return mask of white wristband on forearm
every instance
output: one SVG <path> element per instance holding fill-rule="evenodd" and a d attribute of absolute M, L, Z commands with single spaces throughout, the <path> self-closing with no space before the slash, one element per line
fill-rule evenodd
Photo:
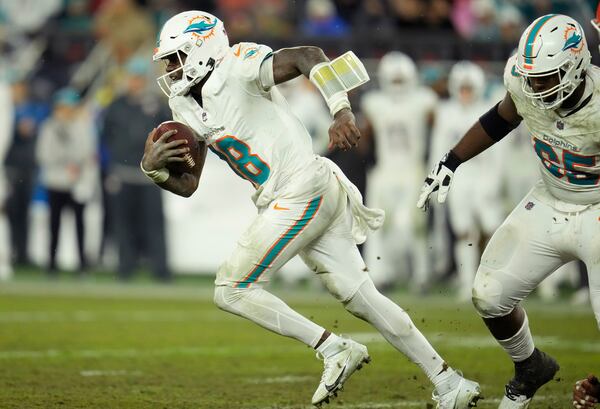
<path fill-rule="evenodd" d="M 334 116 L 339 111 L 345 108 L 352 108 L 350 103 L 346 92 L 340 92 L 340 93 L 333 95 L 327 102 L 331 115 Z"/>
<path fill-rule="evenodd" d="M 163 183 L 169 178 L 170 174 L 168 169 L 166 168 L 160 168 L 162 169 L 148 171 L 143 168 L 142 162 L 140 162 L 140 167 L 143 173 L 152 180 L 156 183 Z"/>

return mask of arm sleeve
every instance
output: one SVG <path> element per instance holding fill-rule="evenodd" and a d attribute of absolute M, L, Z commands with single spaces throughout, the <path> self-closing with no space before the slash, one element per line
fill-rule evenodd
<path fill-rule="evenodd" d="M 273 59 L 272 54 L 264 59 L 260 67 L 260 72 L 258 81 L 260 86 L 264 91 L 268 91 L 268 90 L 275 85 L 273 66 Z"/>

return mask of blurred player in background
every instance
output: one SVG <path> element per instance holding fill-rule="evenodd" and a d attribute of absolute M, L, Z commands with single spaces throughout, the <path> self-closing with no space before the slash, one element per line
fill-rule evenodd
<path fill-rule="evenodd" d="M 504 216 L 500 192 L 501 184 L 502 152 L 497 149 L 485 153 L 461 167 L 461 178 L 457 179 L 453 187 L 453 194 L 448 198 L 449 221 L 456 238 L 454 245 L 454 253 L 458 278 L 458 295 L 460 300 L 470 300 L 472 286 L 480 256 L 479 241 L 489 238 L 502 221 Z M 463 61 L 455 64 L 451 69 L 448 81 L 449 99 L 440 103 L 435 112 L 435 121 L 432 133 L 431 152 L 430 158 L 434 160 L 440 157 L 458 142 L 471 123 L 488 110 L 488 101 L 484 98 L 485 86 L 485 74 L 479 66 L 471 62 Z M 443 214 L 440 210 L 435 217 Z"/>
<path fill-rule="evenodd" d="M 371 276 L 377 286 L 389 287 L 401 276 L 407 278 L 412 270 L 412 285 L 414 290 L 421 291 L 427 285 L 429 266 L 427 262 L 425 228 L 422 218 L 414 217 L 414 202 L 425 171 L 425 158 L 428 128 L 437 99 L 436 95 L 430 88 L 420 85 L 415 64 L 411 58 L 400 52 L 390 52 L 381 59 L 378 70 L 379 88 L 364 95 L 360 106 L 368 123 L 366 131 L 371 133 L 374 140 L 376 164 L 369 174 L 367 201 L 370 206 L 384 209 L 387 216 L 383 228 L 372 236 L 367 247 L 367 259 Z"/>
<path fill-rule="evenodd" d="M 319 277 L 329 291 L 348 311 L 376 327 L 389 342 L 422 368 L 434 384 L 439 409 L 468 408 L 479 398 L 479 386 L 448 367 L 411 321 L 406 312 L 377 291 L 370 278 L 356 244 L 364 241 L 367 230 L 378 228 L 383 221 L 383 211 L 365 208 L 357 190 L 333 163 L 313 154 L 309 135 L 274 86 L 301 75 L 310 78 L 324 95 L 334 119 L 329 131 L 331 147 L 346 149 L 356 146 L 360 137 L 346 92 L 368 79 L 356 57 L 349 53 L 331 63 L 318 47 L 301 47 L 272 51 L 269 47 L 252 43 L 239 43 L 230 48 L 223 22 L 214 16 L 201 11 L 188 11 L 171 18 L 162 29 L 153 59 L 165 61 L 166 74 L 159 78 L 159 83 L 168 96 L 174 119 L 188 124 L 204 142 L 239 175 L 251 182 L 256 189 L 253 199 L 258 209 L 258 215 L 240 239 L 232 255 L 217 271 L 215 301 L 219 308 L 248 319 L 278 334 L 294 338 L 317 350 L 324 360 L 324 372 L 311 402 L 318 406 L 334 397 L 351 374 L 370 359 L 365 346 L 333 334 L 294 311 L 281 300 L 263 288 L 270 276 L 297 253 Z M 181 161 L 180 154 L 188 152 L 183 140 L 167 141 L 173 131 L 163 133 L 154 144 L 155 129 L 148 136 L 141 166 L 143 171 L 162 188 L 186 197 L 194 193 L 198 185 L 202 167 L 194 167 L 193 173 L 171 174 L 165 167 L 168 162 Z M 197 163 L 203 163 L 204 157 L 197 157 Z"/>
<path fill-rule="evenodd" d="M 5 157 L 12 139 L 14 112 L 10 86 L 0 77 L 0 281 L 4 281 L 10 279 L 13 273 L 12 268 L 10 249 L 10 234 L 6 211 L 6 204 L 9 186 L 6 177 L 4 166 Z"/>
<path fill-rule="evenodd" d="M 473 303 L 492 334 L 515 363 L 515 375 L 506 386 L 506 392 L 500 404 L 499 409 L 526 409 L 537 390 L 553 378 L 559 367 L 554 359 L 535 348 L 526 313 L 520 302 L 534 290 L 544 278 L 569 261 L 579 259 L 587 265 L 593 310 L 600 327 L 600 194 L 600 118 L 598 111 L 600 92 L 600 68 L 593 66 L 582 27 L 573 19 L 565 15 L 549 14 L 536 19 L 523 33 L 516 54 L 509 58 L 505 69 L 504 80 L 507 91 L 504 99 L 482 116 L 435 167 L 426 180 L 417 206 L 425 208 L 432 192 L 438 190 L 438 201 L 443 202 L 447 196 L 456 168 L 500 140 L 523 120 L 531 133 L 532 145 L 540 161 L 542 178 L 516 207 L 491 239 L 482 257 L 473 288 Z"/>

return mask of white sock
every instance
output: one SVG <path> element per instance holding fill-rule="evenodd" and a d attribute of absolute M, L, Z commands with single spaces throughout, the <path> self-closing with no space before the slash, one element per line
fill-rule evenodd
<path fill-rule="evenodd" d="M 324 358 L 328 358 L 338 353 L 344 349 L 345 344 L 344 339 L 332 333 L 331 333 L 329 337 L 316 349 Z"/>
<path fill-rule="evenodd" d="M 463 377 L 453 369 L 449 367 L 445 368 L 447 369 L 442 368 L 443 370 L 432 379 L 434 385 L 437 392 L 442 395 L 453 390 L 457 387 L 460 380 Z"/>
<path fill-rule="evenodd" d="M 292 309 L 280 299 L 259 287 L 244 289 L 239 289 L 226 286 L 220 286 L 215 289 L 214 301 L 219 308 L 248 319 L 263 327 L 281 335 L 294 338 L 313 348 L 324 333 L 325 329 L 304 317 Z"/>
<path fill-rule="evenodd" d="M 400 307 L 386 297 L 379 293 L 370 280 L 362 285 L 350 301 L 346 303 L 345 308 L 356 316 L 370 323 L 385 337 L 387 341 L 404 354 L 413 362 L 420 366 L 426 374 L 432 381 L 443 369 L 444 361 L 415 326 L 406 312 Z"/>
<path fill-rule="evenodd" d="M 524 322 L 518 332 L 510 338 L 503 340 L 497 340 L 498 342 L 506 351 L 510 355 L 513 362 L 521 362 L 530 357 L 533 352 L 535 347 L 528 323 L 528 316 L 525 314 Z"/>

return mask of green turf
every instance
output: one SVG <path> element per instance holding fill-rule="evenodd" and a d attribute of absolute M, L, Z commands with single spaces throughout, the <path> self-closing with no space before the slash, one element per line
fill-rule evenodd
<path fill-rule="evenodd" d="M 266 408 L 307 408 L 321 373 L 321 365 L 311 350 L 295 341 L 272 334 L 242 319 L 222 312 L 212 305 L 210 288 L 203 282 L 186 281 L 185 285 L 158 286 L 150 284 L 119 285 L 110 283 L 45 282 L 32 280 L 0 285 L 0 408 L 205 408 L 209 409 Z M 361 408 L 428 408 L 431 387 L 418 368 L 380 339 L 368 325 L 352 317 L 329 297 L 314 290 L 300 292 L 276 291 L 290 304 L 322 325 L 366 341 L 374 361 L 350 380 L 340 398 L 330 407 Z M 409 311 L 413 319 L 448 362 L 481 383 L 486 398 L 478 407 L 496 408 L 506 380 L 511 376 L 512 366 L 504 353 L 495 345 L 470 305 L 462 305 L 441 297 L 420 299 L 404 294 L 397 294 L 392 297 Z M 530 409 L 569 408 L 569 395 L 572 383 L 590 371 L 600 371 L 600 338 L 590 306 L 573 307 L 565 302 L 553 306 L 530 301 L 528 308 L 532 330 L 539 346 L 556 357 L 562 366 L 559 377 L 541 390 Z"/>

